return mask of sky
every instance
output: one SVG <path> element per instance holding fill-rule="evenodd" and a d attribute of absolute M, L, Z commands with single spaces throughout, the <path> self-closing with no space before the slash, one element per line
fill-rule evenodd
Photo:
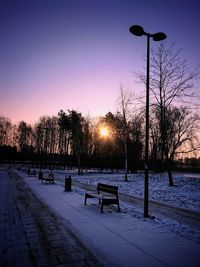
<path fill-rule="evenodd" d="M 82 0 L 0 0 L 0 116 L 8 117 L 15 123 L 23 120 L 29 123 L 35 123 L 42 115 L 56 116 L 61 109 L 65 111 L 73 109 L 79 111 L 85 116 L 92 116 L 105 115 L 108 111 L 115 112 L 117 99 L 120 93 L 120 85 L 123 85 L 124 89 L 136 93 L 139 87 L 135 73 L 144 70 L 144 58 L 146 51 L 146 42 L 145 37 L 135 37 L 129 31 L 130 26 L 137 24 L 142 26 L 148 33 L 163 32 L 167 35 L 166 44 L 175 43 L 175 47 L 182 50 L 182 57 L 188 60 L 188 65 L 192 68 L 200 64 L 199 44 L 200 40 L 200 19 L 199 12 L 200 4 L 198 0 Z M 151 41 L 151 45 L 155 50 L 159 43 Z"/>

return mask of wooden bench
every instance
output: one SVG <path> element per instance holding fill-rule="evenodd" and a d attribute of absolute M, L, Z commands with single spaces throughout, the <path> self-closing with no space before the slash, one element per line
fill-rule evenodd
<path fill-rule="evenodd" d="M 35 176 L 36 175 L 36 171 L 34 170 L 28 169 L 27 172 L 29 175 L 34 175 Z"/>
<path fill-rule="evenodd" d="M 95 198 L 99 199 L 99 204 L 101 204 L 101 211 L 103 214 L 103 206 L 106 205 L 116 204 L 118 208 L 118 212 L 120 212 L 119 200 L 118 193 L 118 187 L 116 186 L 100 183 L 98 183 L 96 190 L 90 191 L 86 191 L 85 194 L 85 200 L 84 204 L 86 205 L 87 198 Z"/>
<path fill-rule="evenodd" d="M 46 176 L 44 176 L 40 179 L 42 179 L 42 183 L 55 183 L 54 174 L 52 173 L 50 173 Z"/>

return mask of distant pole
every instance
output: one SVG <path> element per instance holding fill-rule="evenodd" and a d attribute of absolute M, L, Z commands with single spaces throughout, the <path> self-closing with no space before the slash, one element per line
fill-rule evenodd
<path fill-rule="evenodd" d="M 144 183 L 144 217 L 149 217 L 149 93 L 150 89 L 149 86 L 150 74 L 149 76 L 150 70 L 150 37 L 152 37 L 154 41 L 159 41 L 163 40 L 167 37 L 164 33 L 160 32 L 153 34 L 148 33 L 144 31 L 143 27 L 142 27 L 138 25 L 132 25 L 129 30 L 132 34 L 137 36 L 141 36 L 145 35 L 147 38 L 147 55 L 146 84 L 146 122 L 145 143 L 145 164 L 144 168 L 145 172 Z"/>

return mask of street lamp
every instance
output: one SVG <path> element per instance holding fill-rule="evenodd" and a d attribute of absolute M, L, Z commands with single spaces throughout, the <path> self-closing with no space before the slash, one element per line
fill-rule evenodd
<path fill-rule="evenodd" d="M 166 34 L 162 32 L 160 32 L 153 34 L 148 33 L 144 31 L 143 27 L 142 27 L 138 25 L 132 25 L 129 30 L 132 34 L 137 36 L 141 36 L 145 35 L 147 38 L 147 58 L 146 79 L 146 125 L 145 146 L 145 169 L 144 190 L 144 217 L 149 217 L 148 210 L 148 205 L 149 181 L 149 154 L 149 77 L 150 63 L 149 65 L 150 59 L 150 38 L 153 38 L 154 41 L 161 41 L 167 38 Z"/>

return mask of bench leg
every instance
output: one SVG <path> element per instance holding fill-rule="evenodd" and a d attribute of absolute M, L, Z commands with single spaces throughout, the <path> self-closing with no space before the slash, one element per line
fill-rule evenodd
<path fill-rule="evenodd" d="M 85 198 L 84 205 L 86 205 L 86 201 L 87 199 L 85 195 Z"/>
<path fill-rule="evenodd" d="M 118 212 L 120 212 L 120 207 L 118 202 Z"/>
<path fill-rule="evenodd" d="M 101 204 L 101 213 L 103 213 L 103 201 Z"/>

